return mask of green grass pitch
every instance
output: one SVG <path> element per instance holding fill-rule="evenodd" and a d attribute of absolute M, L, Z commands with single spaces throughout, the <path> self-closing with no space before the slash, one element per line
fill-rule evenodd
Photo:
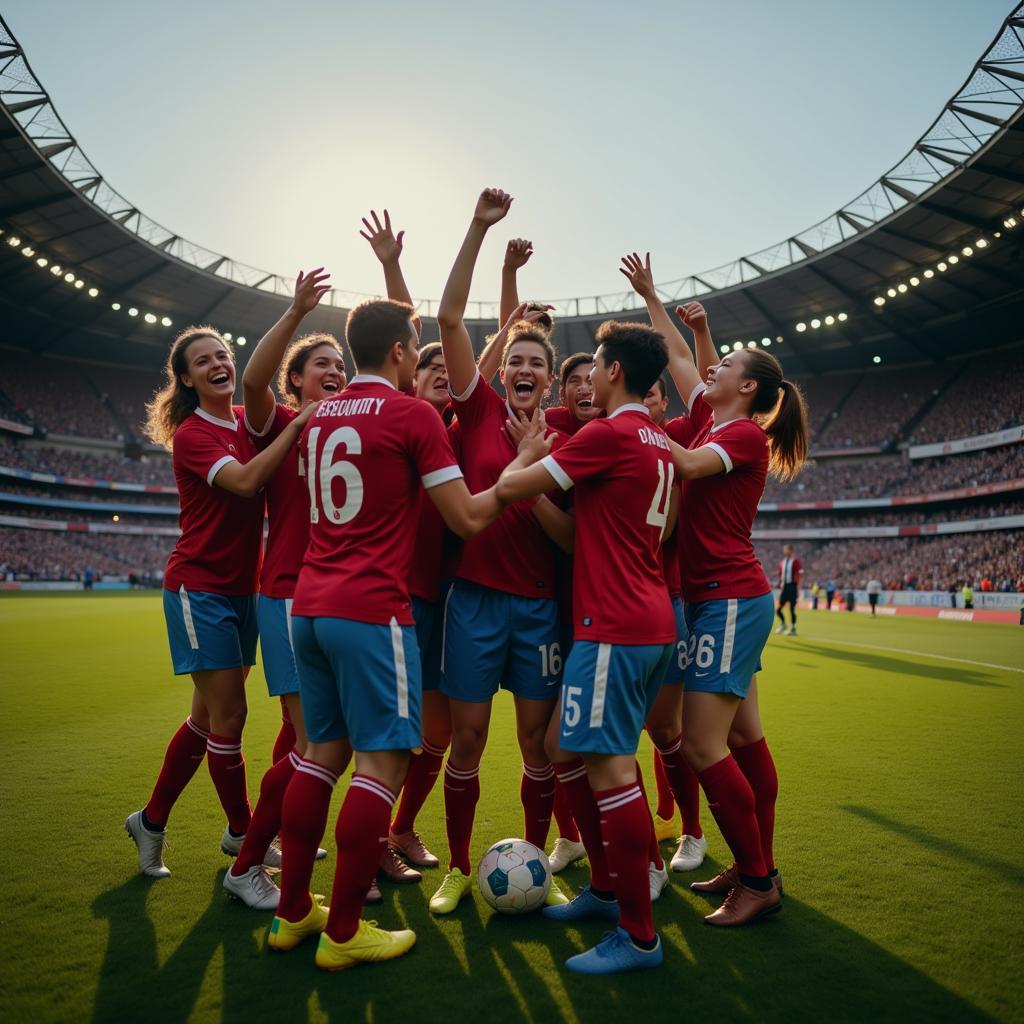
<path fill-rule="evenodd" d="M 690 876 L 676 875 L 654 912 L 666 948 L 663 970 L 607 980 L 571 976 L 560 967 L 566 957 L 599 939 L 601 925 L 563 929 L 537 918 L 505 918 L 492 914 L 477 894 L 448 919 L 432 919 L 425 907 L 438 872 L 427 872 L 422 887 L 386 887 L 384 904 L 371 912 L 385 926 L 412 926 L 420 939 L 410 956 L 396 962 L 328 976 L 313 967 L 313 944 L 279 957 L 263 949 L 269 918 L 228 899 L 220 887 L 227 861 L 218 850 L 223 819 L 206 772 L 200 772 L 176 808 L 169 826 L 171 879 L 153 882 L 136 875 L 135 849 L 122 829 L 123 818 L 145 802 L 168 737 L 188 710 L 189 683 L 171 677 L 158 597 L 93 595 L 0 599 L 3 712 L 0 716 L 0 851 L 3 883 L 0 1013 L 5 1021 L 335 1021 L 482 1021 L 719 1020 L 1023 1020 L 1024 818 L 1024 628 L 803 612 L 800 637 L 771 637 L 761 681 L 762 711 L 782 779 L 776 849 L 788 892 L 783 913 L 748 930 L 718 931 L 701 924 L 709 904 L 686 889 Z M 496 839 L 521 833 L 519 762 L 509 701 L 499 698 L 485 761 L 474 845 L 476 858 Z M 245 743 L 253 801 L 279 721 L 258 667 L 249 679 L 250 714 Z M 445 849 L 440 786 L 421 815 L 421 829 L 433 850 Z M 703 878 L 729 856 L 705 809 L 710 848 Z M 330 892 L 333 855 L 313 875 L 318 891 Z M 562 875 L 574 891 L 587 880 L 585 867 Z M 333 813 L 326 845 L 333 849 Z"/>

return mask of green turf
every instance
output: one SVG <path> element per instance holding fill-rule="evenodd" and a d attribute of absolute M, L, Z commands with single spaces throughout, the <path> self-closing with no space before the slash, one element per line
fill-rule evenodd
<path fill-rule="evenodd" d="M 171 817 L 168 881 L 151 882 L 135 875 L 135 853 L 121 822 L 145 801 L 169 734 L 187 712 L 188 684 L 171 676 L 157 597 L 80 595 L 0 601 L 4 712 L 0 721 L 0 804 L 4 954 L 0 962 L 0 1013 L 5 1021 L 444 1021 L 459 1017 L 493 1021 L 694 1020 L 1024 1020 L 1022 972 L 1024 886 L 1022 754 L 1024 673 L 931 658 L 938 655 L 1024 669 L 1024 628 L 804 612 L 799 637 L 772 637 L 761 682 L 763 715 L 782 778 L 776 851 L 788 892 L 783 913 L 757 927 L 723 932 L 702 926 L 708 903 L 689 893 L 679 875 L 656 907 L 656 921 L 666 945 L 663 970 L 601 981 L 567 975 L 560 962 L 601 936 L 601 925 L 565 930 L 542 920 L 496 917 L 477 896 L 448 919 L 433 920 L 425 909 L 436 871 L 419 887 L 389 888 L 374 915 L 386 926 L 410 924 L 420 936 L 416 949 L 403 961 L 330 976 L 314 970 L 312 945 L 279 957 L 262 949 L 268 918 L 227 899 L 219 886 L 226 863 L 217 846 L 224 822 L 206 773 L 198 774 Z M 473 854 L 500 837 L 520 833 L 519 765 L 509 701 L 501 699 L 486 753 Z M 277 715 L 258 670 L 252 674 L 246 748 L 253 799 L 277 730 Z M 443 850 L 443 818 L 439 788 L 420 821 L 429 846 Z M 706 812 L 711 857 L 701 878 L 729 855 Z M 333 856 L 313 876 L 319 891 L 329 892 Z M 563 876 L 574 889 L 587 879 L 580 867 Z M 844 642 L 914 651 L 900 654 Z"/>

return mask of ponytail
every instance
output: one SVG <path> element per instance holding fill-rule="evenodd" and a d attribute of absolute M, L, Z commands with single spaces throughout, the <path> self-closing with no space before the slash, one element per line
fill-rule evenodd
<path fill-rule="evenodd" d="M 782 366 L 775 357 L 759 349 L 747 349 L 745 353 L 744 376 L 757 384 L 751 407 L 751 414 L 759 420 L 768 438 L 770 451 L 769 472 L 780 480 L 789 481 L 796 477 L 806 461 L 809 444 L 809 433 L 806 404 L 799 386 L 783 378 Z"/>

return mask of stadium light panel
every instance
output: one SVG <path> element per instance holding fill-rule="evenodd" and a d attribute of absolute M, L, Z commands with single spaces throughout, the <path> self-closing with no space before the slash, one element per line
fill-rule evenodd
<path fill-rule="evenodd" d="M 819 318 L 815 318 L 810 321 L 810 325 L 813 329 L 817 329 L 821 326 L 821 322 Z"/>
<path fill-rule="evenodd" d="M 130 307 L 128 311 L 128 315 L 132 317 L 137 317 L 139 313 L 138 309 L 134 307 Z"/>
<path fill-rule="evenodd" d="M 48 264 L 48 259 L 44 257 L 39 257 L 36 261 L 37 266 L 41 268 L 45 268 Z"/>
<path fill-rule="evenodd" d="M 121 310 L 121 304 L 118 302 L 113 302 L 111 305 L 112 310 L 117 311 Z"/>
<path fill-rule="evenodd" d="M 876 364 L 881 364 L 882 360 L 880 356 L 876 355 L 877 356 L 874 356 L 872 361 Z"/>
<path fill-rule="evenodd" d="M 56 276 L 62 272 L 62 268 L 57 264 L 55 264 L 50 267 L 50 272 Z"/>
<path fill-rule="evenodd" d="M 909 279 L 910 286 L 917 287 L 920 283 L 920 279 L 914 276 Z"/>
<path fill-rule="evenodd" d="M 224 332 L 223 334 L 223 338 L 228 341 L 232 341 L 232 336 L 231 332 Z"/>
<path fill-rule="evenodd" d="M 838 313 L 837 320 L 840 322 L 844 322 L 848 319 L 848 315 L 844 312 Z"/>
<path fill-rule="evenodd" d="M 767 337 L 762 339 L 761 343 L 763 347 L 770 347 L 772 343 L 771 339 Z"/>
<path fill-rule="evenodd" d="M 85 282 L 81 279 L 76 279 L 74 282 L 74 286 L 76 289 L 80 289 L 84 287 Z"/>
<path fill-rule="evenodd" d="M 243 336 L 239 336 L 237 339 L 237 344 L 240 346 L 246 346 L 246 338 Z"/>
<path fill-rule="evenodd" d="M 30 247 L 32 246 L 27 246 L 21 249 L 22 254 L 26 257 L 31 257 L 35 255 L 35 250 Z"/>
<path fill-rule="evenodd" d="M 807 327 L 806 323 L 802 322 L 797 323 L 795 328 L 798 332 L 802 333 L 806 331 Z"/>
<path fill-rule="evenodd" d="M 88 295 L 92 298 L 98 297 L 99 291 L 96 287 L 91 287 L 88 291 Z"/>
<path fill-rule="evenodd" d="M 924 271 L 923 275 L 926 279 L 930 279 L 934 277 L 934 271 L 929 268 Z"/>
<path fill-rule="evenodd" d="M 721 345 L 719 350 L 721 354 L 727 354 L 730 350 L 730 345 L 726 344 Z"/>
<path fill-rule="evenodd" d="M 874 304 L 879 307 L 884 306 L 885 302 L 885 298 L 881 296 L 877 296 L 874 300 Z"/>
<path fill-rule="evenodd" d="M 897 291 L 901 294 L 905 294 L 908 290 L 908 286 L 904 283 L 900 283 L 897 287 Z"/>
<path fill-rule="evenodd" d="M 150 313 L 146 313 L 144 316 L 145 323 L 154 324 L 157 322 L 157 318 L 154 314 Z"/>
<path fill-rule="evenodd" d="M 167 316 L 161 317 L 161 324 L 166 327 L 172 326 L 172 320 Z"/>
<path fill-rule="evenodd" d="M 747 347 L 750 348 L 756 348 L 757 344 L 756 340 L 752 340 L 747 342 Z"/>
<path fill-rule="evenodd" d="M 945 272 L 947 268 L 947 264 L 944 262 L 939 262 L 937 265 L 937 270 L 941 272 Z"/>
<path fill-rule="evenodd" d="M 120 518 L 118 514 L 114 514 L 113 516 L 112 514 L 112 521 L 116 523 L 120 521 Z"/>
<path fill-rule="evenodd" d="M 895 288 L 888 288 L 887 293 L 888 297 L 892 298 L 896 297 L 897 293 Z"/>
<path fill-rule="evenodd" d="M 743 343 L 737 340 L 732 347 L 734 351 L 740 351 L 743 347 Z"/>
<path fill-rule="evenodd" d="M 947 262 L 951 265 L 956 265 L 959 261 L 959 257 L 955 254 L 951 254 L 948 258 Z"/>
<path fill-rule="evenodd" d="M 782 343 L 784 339 L 785 338 L 781 335 L 775 337 L 776 344 L 777 343 Z"/>
<path fill-rule="evenodd" d="M 975 243 L 975 248 L 980 249 L 986 248 L 989 244 L 985 238 L 978 238 Z"/>
<path fill-rule="evenodd" d="M 835 317 L 831 315 L 826 316 L 824 321 L 826 325 L 831 326 L 835 323 Z"/>
<path fill-rule="evenodd" d="M 13 248 L 17 248 L 21 243 L 20 237 L 16 236 L 10 236 L 8 239 L 8 244 Z"/>
<path fill-rule="evenodd" d="M 968 257 L 972 256 L 974 251 L 971 246 L 964 246 L 961 251 L 964 256 Z"/>
<path fill-rule="evenodd" d="M 69 283 L 73 282 L 75 279 L 75 275 L 71 272 L 67 272 L 64 276 L 64 280 Z"/>

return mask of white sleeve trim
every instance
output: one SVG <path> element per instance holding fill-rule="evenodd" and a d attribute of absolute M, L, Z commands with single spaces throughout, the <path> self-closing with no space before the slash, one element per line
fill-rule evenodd
<path fill-rule="evenodd" d="M 725 450 L 718 443 L 709 441 L 705 443 L 705 447 L 710 448 L 718 454 L 722 460 L 725 467 L 725 473 L 731 472 L 733 468 L 733 464 L 731 459 Z"/>
<path fill-rule="evenodd" d="M 262 438 L 266 436 L 273 424 L 276 411 L 276 405 L 273 405 L 265 425 L 262 430 L 256 430 L 252 425 L 246 412 L 243 416 L 245 428 L 252 436 Z"/>
<path fill-rule="evenodd" d="M 694 388 L 690 394 L 687 404 L 688 411 L 692 411 L 693 406 L 698 396 L 706 390 L 706 386 L 703 382 L 699 382 Z"/>
<path fill-rule="evenodd" d="M 234 456 L 226 455 L 216 461 L 209 470 L 207 476 L 207 484 L 212 487 L 217 473 L 228 463 L 237 461 Z"/>
<path fill-rule="evenodd" d="M 449 386 L 449 393 L 454 402 L 464 402 L 472 395 L 481 377 L 480 373 L 476 369 L 473 379 L 465 391 L 459 395 L 455 395 Z"/>
<path fill-rule="evenodd" d="M 540 463 L 550 474 L 563 491 L 568 491 L 574 486 L 574 482 L 552 456 L 548 455 L 541 459 Z"/>
<path fill-rule="evenodd" d="M 451 465 L 426 474 L 421 477 L 421 481 L 424 488 L 429 489 L 451 481 L 463 478 L 463 473 L 458 465 Z"/>

